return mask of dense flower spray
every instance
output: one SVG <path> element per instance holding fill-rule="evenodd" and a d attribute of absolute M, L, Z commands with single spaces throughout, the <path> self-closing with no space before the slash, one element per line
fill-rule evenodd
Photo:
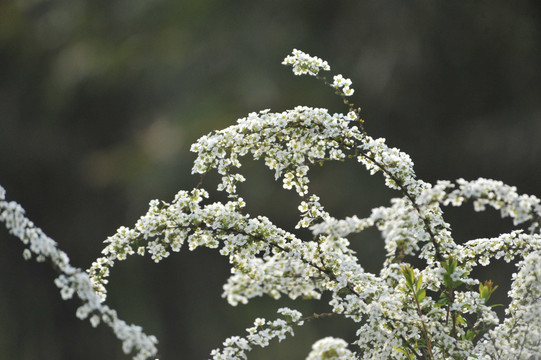
<path fill-rule="evenodd" d="M 187 246 L 191 251 L 199 247 L 214 248 L 229 259 L 233 272 L 225 285 L 223 295 L 231 305 L 244 304 L 259 296 L 319 299 L 324 292 L 330 293 L 329 313 L 305 316 L 295 309 L 280 308 L 276 320 L 257 318 L 244 335 L 226 339 L 221 349 L 212 350 L 211 357 L 216 360 L 246 359 L 253 346 L 265 347 L 274 339 L 282 340 L 305 322 L 323 316 L 335 316 L 349 319 L 358 325 L 355 341 L 349 344 L 345 340 L 329 337 L 316 341 L 306 359 L 536 359 L 541 352 L 541 204 L 537 197 L 517 194 L 516 188 L 488 179 L 445 181 L 430 184 L 416 178 L 412 161 L 408 155 L 365 133 L 359 109 L 347 100 L 354 93 L 351 80 L 336 74 L 330 83 L 322 73 L 331 70 L 327 62 L 295 49 L 282 63 L 293 68 L 294 74 L 315 76 L 334 89 L 349 109 L 346 114 L 330 114 L 326 109 L 303 107 L 276 113 L 265 110 L 238 120 L 237 124 L 202 137 L 190 149 L 197 154 L 192 171 L 197 175 L 216 170 L 222 177 L 217 189 L 227 194 L 228 202 L 211 202 L 207 191 L 200 186 L 190 191 L 180 191 L 171 202 L 152 200 L 148 211 L 132 228 L 122 227 L 106 241 L 102 254 L 86 273 L 70 265 L 66 254 L 60 251 L 55 243 L 30 222 L 19 205 L 5 200 L 5 191 L 0 187 L 0 219 L 10 231 L 27 245 L 23 256 L 48 261 L 61 273 L 55 282 L 66 300 L 76 294 L 82 302 L 76 316 L 89 319 L 94 327 L 103 322 L 112 327 L 125 352 L 134 354 L 134 359 L 148 359 L 156 354 L 156 339 L 143 333 L 141 328 L 123 322 L 105 304 L 109 273 L 115 264 L 133 254 L 148 255 L 156 262 Z M 337 219 L 327 212 L 309 186 L 310 166 L 324 162 L 349 160 L 360 162 L 371 174 L 382 173 L 386 186 L 398 192 L 389 206 L 375 208 L 367 218 L 352 217 Z M 313 239 L 303 239 L 275 225 L 265 216 L 251 216 L 244 211 L 245 204 L 235 185 L 246 180 L 238 171 L 246 156 L 262 160 L 284 187 L 297 192 L 299 216 L 297 228 L 310 228 Z M 462 205 L 472 201 L 476 212 L 492 206 L 521 227 L 495 238 L 471 240 L 457 245 L 443 216 L 443 207 Z M 471 276 L 472 270 L 500 258 L 508 261 L 517 260 L 517 272 L 512 276 L 511 301 L 501 323 L 492 308 L 489 299 L 498 286 L 490 281 L 481 282 Z M 386 260 L 379 275 L 365 271 L 350 247 L 348 236 L 376 226 L 385 242 Z M 413 257 L 424 260 L 425 267 L 415 267 L 406 261 Z"/>

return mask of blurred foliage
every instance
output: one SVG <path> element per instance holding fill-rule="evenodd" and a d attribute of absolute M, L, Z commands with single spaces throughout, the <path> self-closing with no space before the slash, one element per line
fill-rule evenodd
<path fill-rule="evenodd" d="M 74 264 L 86 269 L 101 250 L 103 240 L 121 225 L 132 225 L 153 198 L 168 200 L 180 189 L 191 189 L 199 179 L 190 175 L 192 155 L 188 150 L 191 143 L 207 132 L 230 125 L 249 112 L 269 108 L 277 112 L 300 104 L 345 111 L 338 98 L 314 79 L 297 78 L 279 63 L 294 47 L 328 60 L 333 70 L 352 79 L 356 90 L 353 100 L 362 107 L 368 131 L 411 154 L 420 177 L 427 180 L 490 177 L 518 186 L 519 191 L 540 196 L 541 154 L 541 14 L 539 1 L 343 1 L 93 0 L 3 0 L 0 5 L 0 182 L 7 190 L 8 198 L 22 203 L 31 218 L 69 254 Z M 108 302 L 128 321 L 137 323 L 160 338 L 161 358 L 203 359 L 229 335 L 242 333 L 259 314 L 272 318 L 276 309 L 286 303 L 260 299 L 250 305 L 231 309 L 219 295 L 229 272 L 227 262 L 212 251 L 193 254 L 184 251 L 160 264 L 134 257 L 114 270 Z M 54 274 L 46 265 L 23 261 L 22 246 L 4 232 L 0 234 L 0 359 L 125 359 L 117 342 L 105 327 L 94 329 L 74 317 L 76 303 L 62 301 L 52 281 Z M 389 197 L 399 195 L 384 189 L 380 178 L 369 176 L 354 164 L 331 164 L 315 170 L 312 186 L 335 216 L 366 215 L 372 207 L 387 204 Z M 295 223 L 296 209 L 289 193 L 279 188 L 263 165 L 249 162 L 245 170 L 249 181 L 242 187 L 252 214 L 265 214 L 284 227 Z M 323 319 L 304 326 L 293 339 L 254 354 L 255 359 L 303 359 L 313 341 L 331 334 L 352 339 L 352 325 L 335 319 Z M 449 215 L 457 239 L 496 235 L 511 226 L 494 215 L 451 210 Z M 383 247 L 376 231 L 356 240 L 360 259 L 367 270 L 378 271 Z M 503 284 L 514 267 L 497 264 L 490 275 L 496 284 Z M 308 312 L 325 311 L 324 303 L 308 302 L 299 306 Z M 505 284 L 493 295 L 494 302 L 505 302 Z"/>

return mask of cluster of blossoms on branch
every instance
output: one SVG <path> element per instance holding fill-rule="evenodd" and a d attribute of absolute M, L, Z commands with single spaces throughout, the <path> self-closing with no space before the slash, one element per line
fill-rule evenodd
<path fill-rule="evenodd" d="M 223 295 L 231 305 L 244 304 L 259 296 L 320 299 L 323 293 L 330 293 L 329 313 L 306 316 L 293 309 L 281 308 L 275 321 L 257 318 L 245 335 L 228 338 L 221 349 L 212 350 L 211 357 L 216 360 L 246 359 L 253 346 L 266 347 L 272 339 L 281 340 L 294 333 L 294 328 L 322 316 L 337 316 L 357 323 L 356 339 L 351 343 L 331 337 L 317 341 L 307 356 L 308 360 L 395 359 L 535 359 L 541 352 L 541 201 L 533 196 L 519 195 L 514 187 L 488 179 L 446 181 L 430 184 L 416 178 L 411 157 L 366 133 L 359 112 L 347 99 L 353 92 L 351 80 L 336 74 L 331 84 L 319 72 L 331 70 L 327 62 L 295 49 L 282 63 L 292 66 L 294 74 L 315 76 L 334 89 L 348 107 L 347 114 L 330 114 L 326 109 L 303 107 L 277 113 L 265 110 L 238 120 L 237 124 L 202 137 L 190 149 L 197 154 L 192 173 L 203 175 L 216 170 L 222 177 L 217 189 L 227 194 L 227 202 L 211 202 L 207 191 L 200 186 L 190 191 L 180 191 L 171 202 L 152 200 L 147 213 L 140 218 L 133 228 L 122 227 L 106 241 L 102 254 L 86 273 L 67 265 L 67 257 L 57 249 L 55 244 L 24 218 L 20 207 L 4 200 L 4 193 L 0 192 L 0 218 L 12 233 L 28 244 L 27 257 L 32 253 L 51 262 L 62 273 L 56 282 L 66 299 L 76 292 L 83 303 L 77 316 L 90 317 L 93 326 L 102 321 L 110 325 L 124 344 L 126 352 L 138 350 L 137 358 L 144 359 L 155 354 L 155 338 L 144 335 L 139 328 L 120 326 L 114 312 L 105 306 L 109 273 L 114 265 L 132 255 L 149 255 L 156 263 L 187 246 L 190 251 L 200 247 L 214 248 L 229 260 L 233 272 L 224 287 Z M 312 165 L 349 160 L 359 162 L 372 174 L 381 173 L 387 186 L 399 194 L 389 205 L 375 208 L 367 218 L 351 217 L 337 220 L 325 210 L 318 195 L 310 191 L 308 174 Z M 262 160 L 284 187 L 295 191 L 299 199 L 297 228 L 309 228 L 313 234 L 313 239 L 303 239 L 273 224 L 267 217 L 249 215 L 236 185 L 247 180 L 240 172 L 241 162 L 247 156 Z M 459 244 L 452 237 L 451 227 L 443 218 L 445 206 L 460 206 L 471 201 L 476 212 L 491 207 L 500 211 L 502 217 L 511 217 L 517 229 L 494 238 L 473 239 Z M 471 276 L 473 269 L 501 258 L 508 262 L 516 261 L 517 271 L 512 277 L 511 301 L 501 322 L 489 300 L 497 285 L 489 280 L 481 281 Z M 347 237 L 372 227 L 379 229 L 385 244 L 386 259 L 379 274 L 364 271 Z M 423 267 L 411 265 L 412 259 L 422 259 Z"/>
<path fill-rule="evenodd" d="M 133 353 L 133 360 L 144 360 L 157 354 L 157 339 L 144 333 L 140 326 L 128 324 L 117 316 L 117 312 L 103 303 L 93 288 L 92 282 L 87 272 L 70 264 L 68 255 L 58 248 L 58 244 L 44 233 L 41 229 L 36 227 L 25 215 L 24 209 L 17 203 L 12 201 L 8 202 L 5 198 L 5 189 L 0 186 L 0 221 L 4 223 L 9 232 L 20 239 L 26 247 L 23 253 L 24 258 L 28 260 L 34 255 L 38 262 L 49 262 L 60 275 L 53 281 L 60 289 L 61 296 L 63 300 L 71 299 L 75 294 L 82 303 L 77 310 L 76 316 L 81 319 L 89 318 L 91 325 L 95 328 L 101 321 L 111 328 L 118 339 L 122 341 L 123 351 L 127 354 Z"/>

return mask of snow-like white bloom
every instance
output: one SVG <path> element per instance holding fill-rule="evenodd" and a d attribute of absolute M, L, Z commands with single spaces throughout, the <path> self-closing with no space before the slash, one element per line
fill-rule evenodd
<path fill-rule="evenodd" d="M 340 359 L 533 359 L 541 353 L 541 201 L 535 196 L 518 194 L 516 188 L 488 179 L 445 181 L 430 184 L 417 178 L 411 157 L 398 149 L 388 146 L 383 138 L 372 138 L 364 132 L 358 111 L 346 100 L 348 114 L 331 114 L 325 109 L 300 106 L 282 112 L 260 111 L 239 119 L 236 124 L 201 137 L 190 149 L 197 155 L 191 173 L 204 174 L 215 170 L 222 178 L 216 189 L 227 194 L 227 202 L 211 202 L 207 191 L 200 187 L 187 191 L 179 191 L 170 202 L 152 200 L 146 213 L 131 227 L 121 227 L 105 241 L 105 248 L 86 273 L 70 265 L 67 255 L 57 248 L 57 244 L 29 221 L 19 204 L 5 201 L 5 191 L 0 186 L 0 221 L 25 244 L 24 258 L 49 261 L 61 272 L 55 282 L 65 300 L 76 295 L 82 302 L 75 315 L 83 319 L 89 318 L 93 327 L 102 322 L 110 326 L 121 341 L 125 352 L 136 352 L 135 359 L 146 359 L 156 353 L 154 337 L 145 335 L 139 326 L 128 325 L 117 318 L 116 312 L 104 305 L 107 293 L 108 278 L 115 264 L 135 254 L 148 255 L 157 263 L 186 247 L 191 250 L 203 247 L 215 249 L 230 261 L 231 275 L 223 288 L 223 296 L 232 306 L 249 303 L 254 297 L 328 299 L 329 312 L 305 317 L 293 309 L 281 308 L 275 321 L 257 317 L 244 336 L 233 336 L 225 340 L 221 349 L 212 350 L 211 357 L 216 360 L 246 359 L 253 346 L 265 347 L 275 339 L 282 340 L 307 321 L 326 316 L 340 317 L 357 324 L 355 339 L 349 344 L 341 339 L 328 337 L 315 342 L 307 360 Z M 382 174 L 385 185 L 398 192 L 388 205 L 374 208 L 367 217 L 334 218 L 324 207 L 318 195 L 311 192 L 309 174 L 312 166 L 326 161 L 356 161 L 371 174 Z M 305 240 L 275 225 L 267 217 L 248 215 L 237 185 L 247 180 L 240 172 L 245 157 L 262 160 L 285 189 L 293 190 L 298 199 L 299 217 L 296 228 L 310 228 L 314 237 Z M 499 210 L 501 217 L 510 217 L 517 228 L 493 238 L 480 238 L 456 242 L 444 217 L 445 206 L 461 206 L 471 201 L 476 212 L 490 207 Z M 472 277 L 472 270 L 501 258 L 519 263 L 509 294 L 512 300 L 501 323 L 490 305 L 490 297 L 498 285 Z M 350 244 L 350 235 L 370 228 L 379 229 L 386 252 L 385 262 L 379 274 L 368 273 L 360 264 Z M 282 63 L 292 66 L 294 74 L 315 76 L 331 67 L 322 60 L 295 49 Z M 343 99 L 353 94 L 351 79 L 336 74 L 331 85 Z M 420 260 L 414 268 L 407 260 L 412 258 Z"/>
<path fill-rule="evenodd" d="M 57 243 L 48 237 L 25 216 L 24 211 L 20 205 L 14 202 L 5 201 L 5 191 L 0 185 L 0 221 L 4 223 L 9 232 L 17 237 L 28 247 L 23 252 L 26 259 L 32 258 L 30 252 L 37 258 L 41 257 L 49 261 L 60 274 L 54 282 L 60 289 L 62 299 L 67 300 L 76 295 L 82 303 L 77 310 L 76 316 L 83 320 L 90 316 L 90 322 L 95 328 L 101 321 L 110 327 L 118 339 L 122 341 L 125 354 L 134 353 L 134 359 L 143 360 L 153 357 L 157 354 L 157 339 L 153 336 L 146 335 L 139 326 L 129 324 L 118 318 L 116 311 L 103 304 L 99 296 L 93 289 L 91 280 L 88 274 L 84 271 L 71 265 L 67 254 L 58 248 Z"/>
<path fill-rule="evenodd" d="M 294 49 L 292 55 L 287 56 L 281 64 L 288 65 L 293 65 L 293 71 L 295 75 L 302 75 L 306 74 L 314 76 L 318 74 L 320 70 L 329 71 L 330 68 L 327 62 L 317 57 L 311 56 L 299 50 Z"/>
<path fill-rule="evenodd" d="M 306 360 L 353 360 L 357 359 L 356 355 L 347 348 L 347 342 L 342 339 L 331 337 L 327 337 L 315 342 L 312 346 L 312 350 L 309 354 Z"/>
<path fill-rule="evenodd" d="M 345 78 L 340 74 L 339 75 L 335 75 L 333 78 L 333 83 L 330 85 L 336 89 L 341 89 L 342 92 L 345 96 L 349 96 L 353 95 L 354 91 L 351 87 L 352 83 L 351 79 Z"/>

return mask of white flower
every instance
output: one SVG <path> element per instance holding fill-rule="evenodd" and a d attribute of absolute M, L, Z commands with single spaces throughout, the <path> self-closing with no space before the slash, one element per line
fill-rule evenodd
<path fill-rule="evenodd" d="M 318 74 L 321 69 L 326 71 L 330 70 L 328 63 L 317 57 L 311 56 L 299 50 L 294 49 L 292 55 L 287 56 L 281 64 L 288 65 L 293 65 L 293 71 L 295 75 L 301 75 L 306 74 L 314 76 Z"/>
<path fill-rule="evenodd" d="M 318 341 L 312 345 L 312 350 L 309 354 L 306 360 L 352 360 L 356 359 L 356 355 L 347 348 L 347 343 L 342 339 L 330 337 L 326 337 Z"/>

